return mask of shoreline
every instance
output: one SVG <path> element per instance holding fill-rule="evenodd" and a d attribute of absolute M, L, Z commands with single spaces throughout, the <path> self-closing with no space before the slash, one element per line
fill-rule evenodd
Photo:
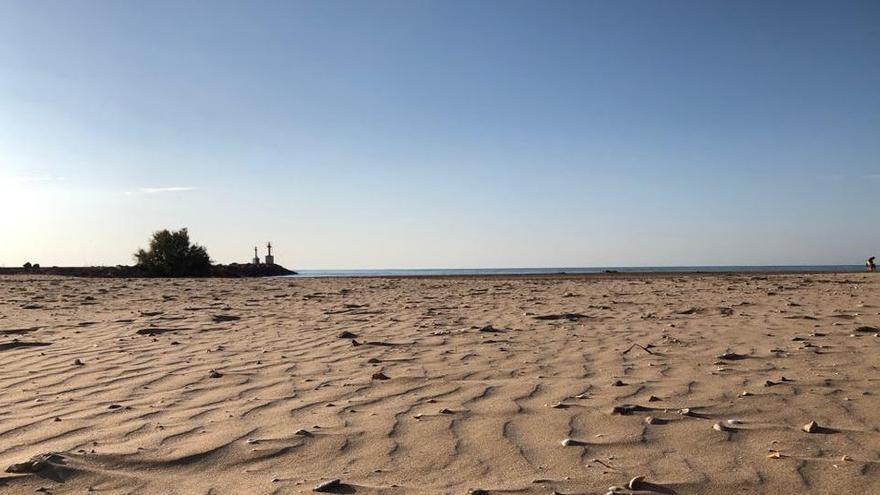
<path fill-rule="evenodd" d="M 0 267 L 0 276 L 18 276 L 27 275 L 75 278 L 148 279 L 251 278 L 354 280 L 365 279 L 421 279 L 444 280 L 448 279 L 491 280 L 512 279 L 516 280 L 529 279 L 593 279 L 597 280 L 616 279 L 622 280 L 651 278 L 658 279 L 674 277 L 716 276 L 720 277 L 740 275 L 768 276 L 789 275 L 853 275 L 871 272 L 839 269 L 820 270 L 816 269 L 797 269 L 785 270 L 775 269 L 687 270 L 661 271 L 629 269 L 592 272 L 502 273 L 373 273 L 354 274 L 350 272 L 336 274 L 332 273 L 299 273 L 277 265 L 270 269 L 260 266 L 255 268 L 251 265 L 216 265 L 216 273 L 202 277 L 156 277 L 132 274 L 132 267 L 43 267 L 35 269 Z"/>
<path fill-rule="evenodd" d="M 586 279 L 609 280 L 620 280 L 650 278 L 660 278 L 703 276 L 720 276 L 752 275 L 761 276 L 794 275 L 855 275 L 869 272 L 853 271 L 794 270 L 790 271 L 782 270 L 744 270 L 737 271 L 631 271 L 607 273 L 603 272 L 591 273 L 514 273 L 492 274 L 417 274 L 411 275 L 403 274 L 359 275 L 315 275 L 303 274 L 277 277 L 285 279 L 333 280 L 408 279 L 418 280 L 422 279 L 437 280 L 451 279 L 482 280 L 486 279 L 495 280 L 510 278 L 518 280 L 529 279 L 560 279 L 571 280 Z"/>

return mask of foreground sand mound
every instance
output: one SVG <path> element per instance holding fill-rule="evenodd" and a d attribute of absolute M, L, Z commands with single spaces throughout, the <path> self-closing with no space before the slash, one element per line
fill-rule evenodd
<path fill-rule="evenodd" d="M 633 493 L 722 494 L 763 493 L 880 493 L 880 330 L 880 278 L 867 275 L 693 275 L 412 279 L 271 279 L 223 280 L 78 279 L 31 276 L 0 276 L 0 470 L 0 493 L 282 494 L 287 493 L 429 494 L 574 494 Z"/>

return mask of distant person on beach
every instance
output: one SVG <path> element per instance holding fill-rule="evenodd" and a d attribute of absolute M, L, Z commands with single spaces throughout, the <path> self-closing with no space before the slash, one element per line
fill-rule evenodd
<path fill-rule="evenodd" d="M 872 256 L 867 259 L 866 264 L 867 270 L 870 272 L 874 272 L 876 271 L 875 258 L 876 257 Z"/>

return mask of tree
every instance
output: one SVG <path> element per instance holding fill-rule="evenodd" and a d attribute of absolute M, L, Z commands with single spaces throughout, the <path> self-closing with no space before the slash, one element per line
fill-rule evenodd
<path fill-rule="evenodd" d="M 154 233 L 147 251 L 140 249 L 134 255 L 138 269 L 142 270 L 148 275 L 158 277 L 186 277 L 205 276 L 210 273 L 211 261 L 205 247 L 195 244 L 191 244 L 187 229 L 185 228 L 178 231 L 161 230 Z"/>
<path fill-rule="evenodd" d="M 30 262 L 26 262 L 23 264 L 23 268 L 27 270 L 31 269 L 32 268 L 32 264 Z"/>

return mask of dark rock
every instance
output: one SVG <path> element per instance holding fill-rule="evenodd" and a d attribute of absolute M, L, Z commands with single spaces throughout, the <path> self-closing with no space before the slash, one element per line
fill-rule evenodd
<path fill-rule="evenodd" d="M 16 339 L 11 342 L 0 343 L 0 351 L 11 350 L 11 349 L 29 347 L 42 347 L 51 345 L 51 343 L 39 342 L 23 342 Z"/>
<path fill-rule="evenodd" d="M 53 464 L 63 464 L 65 458 L 61 455 L 56 453 L 46 453 L 44 454 L 39 454 L 22 463 L 14 464 L 11 465 L 6 468 L 6 473 L 20 474 L 37 473 L 49 467 Z"/>
<path fill-rule="evenodd" d="M 498 329 L 497 329 L 490 325 L 483 327 L 479 329 L 480 332 L 487 333 L 499 333 L 503 331 Z"/>
<path fill-rule="evenodd" d="M 212 316 L 212 321 L 216 323 L 233 321 L 240 320 L 242 317 L 235 315 L 217 314 Z"/>
<path fill-rule="evenodd" d="M 135 334 L 141 335 L 154 336 L 166 333 L 179 331 L 185 329 L 179 328 L 161 328 L 151 327 L 137 330 Z"/>
<path fill-rule="evenodd" d="M 562 313 L 560 314 L 555 314 L 536 316 L 533 318 L 537 320 L 550 321 L 561 320 L 576 321 L 580 319 L 587 319 L 591 317 L 583 314 L 577 313 Z"/>
<path fill-rule="evenodd" d="M 340 479 L 331 479 L 331 480 L 320 483 L 313 488 L 313 492 L 329 492 L 337 488 L 341 487 L 342 484 Z"/>
<path fill-rule="evenodd" d="M 614 406 L 611 412 L 612 414 L 629 415 L 635 412 L 640 412 L 649 411 L 650 409 L 643 406 L 626 404 Z"/>

